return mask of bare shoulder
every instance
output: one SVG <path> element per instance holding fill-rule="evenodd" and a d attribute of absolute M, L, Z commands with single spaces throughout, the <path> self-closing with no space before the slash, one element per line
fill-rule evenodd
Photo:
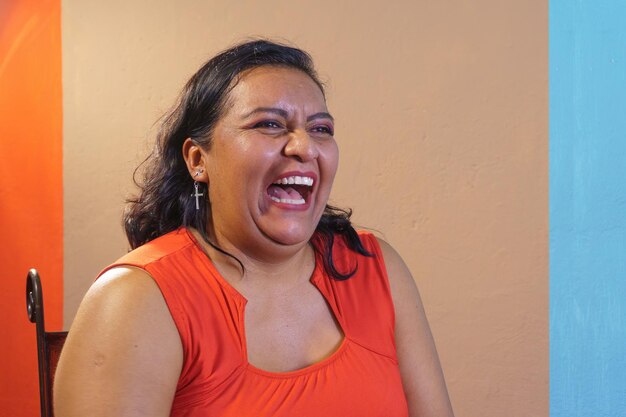
<path fill-rule="evenodd" d="M 158 287 L 147 271 L 134 267 L 116 267 L 107 271 L 98 278 L 92 285 L 86 294 L 81 304 L 81 308 L 88 307 L 92 304 L 104 301 L 108 298 L 123 295 L 138 295 L 142 294 L 141 299 L 147 301 L 158 297 Z"/>
<path fill-rule="evenodd" d="M 116 330 L 113 338 L 120 334 L 123 329 L 131 329 L 139 334 L 143 334 L 152 330 L 150 323 L 160 319 L 164 320 L 171 319 L 170 315 L 162 295 L 156 283 L 146 271 L 132 267 L 116 267 L 105 272 L 90 288 L 82 301 L 69 334 L 68 339 L 79 336 L 84 332 L 89 332 L 93 333 L 93 329 L 99 327 L 105 328 L 113 326 Z"/>
<path fill-rule="evenodd" d="M 397 251 L 389 244 L 389 243 L 377 237 L 384 259 L 396 315 L 396 338 L 400 341 L 408 337 L 415 336 L 413 329 L 419 327 L 423 335 L 431 338 L 430 331 L 421 299 L 416 283 L 407 265 Z"/>
<path fill-rule="evenodd" d="M 403 384 L 411 416 L 434 417 L 454 417 L 437 352 L 418 289 L 409 269 L 404 261 L 395 249 L 385 241 L 379 238 L 379 242 L 387 270 L 396 317 L 395 334 L 397 352 Z"/>
<path fill-rule="evenodd" d="M 155 416 L 169 416 L 171 404 L 182 365 L 182 347 L 177 330 L 166 304 L 157 285 L 147 272 L 136 268 L 117 267 L 107 271 L 91 287 L 84 298 L 72 325 L 61 356 L 55 380 L 54 400 L 55 414 L 60 417 L 69 417 L 81 415 L 101 416 L 108 415 L 133 416 L 140 410 Z"/>
<path fill-rule="evenodd" d="M 404 261 L 397 251 L 388 243 L 384 240 L 377 237 L 385 263 L 389 280 L 390 287 L 394 303 L 396 307 L 396 312 L 403 307 L 405 303 L 413 304 L 417 303 L 422 304 L 416 284 L 409 269 Z"/>

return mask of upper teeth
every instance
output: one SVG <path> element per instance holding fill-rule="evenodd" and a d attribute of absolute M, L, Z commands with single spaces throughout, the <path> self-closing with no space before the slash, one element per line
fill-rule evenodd
<path fill-rule="evenodd" d="M 301 185 L 312 186 L 314 181 L 313 178 L 308 177 L 296 176 L 291 176 L 289 177 L 285 177 L 277 180 L 272 184 L 297 184 Z"/>

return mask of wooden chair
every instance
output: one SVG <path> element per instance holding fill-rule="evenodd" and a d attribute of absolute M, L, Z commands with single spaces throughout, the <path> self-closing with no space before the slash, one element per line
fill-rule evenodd
<path fill-rule="evenodd" d="M 46 332 L 44 322 L 44 309 L 42 289 L 39 275 L 36 269 L 31 269 L 28 273 L 26 283 L 26 300 L 28 316 L 30 321 L 36 324 L 40 397 L 41 417 L 53 417 L 52 402 L 52 389 L 54 376 L 61 351 L 68 332 Z"/>

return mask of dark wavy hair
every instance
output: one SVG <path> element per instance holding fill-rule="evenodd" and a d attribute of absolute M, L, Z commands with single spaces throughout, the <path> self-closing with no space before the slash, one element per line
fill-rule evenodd
<path fill-rule="evenodd" d="M 145 166 L 142 182 L 134 181 L 140 189 L 138 196 L 128 199 L 123 221 L 126 234 L 132 249 L 183 226 L 196 228 L 207 243 L 222 253 L 235 259 L 243 269 L 240 261 L 214 244 L 207 235 L 207 219 L 210 209 L 210 201 L 206 197 L 197 211 L 193 196 L 194 182 L 187 169 L 182 152 L 183 143 L 188 138 L 206 149 L 210 146 L 214 127 L 223 114 L 229 94 L 244 71 L 263 66 L 278 66 L 296 69 L 305 73 L 316 83 L 324 95 L 324 88 L 317 75 L 310 56 L 300 49 L 265 40 L 257 40 L 239 44 L 222 52 L 205 63 L 189 80 L 182 91 L 175 106 L 164 117 L 157 136 L 154 150 L 141 166 Z M 333 260 L 332 251 L 335 238 L 340 235 L 351 250 L 365 256 L 372 256 L 363 246 L 359 237 L 349 220 L 353 211 L 327 205 L 310 242 L 316 252 L 322 256 L 324 269 L 330 276 L 340 280 L 347 279 L 356 272 L 356 265 L 352 271 L 338 271 Z M 200 184 L 202 193 L 208 196 L 206 184 Z"/>

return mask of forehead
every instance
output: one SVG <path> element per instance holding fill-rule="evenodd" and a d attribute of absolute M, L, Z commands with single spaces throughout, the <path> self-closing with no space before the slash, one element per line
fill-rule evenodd
<path fill-rule="evenodd" d="M 297 106 L 311 108 L 317 111 L 321 108 L 326 109 L 325 98 L 319 86 L 305 73 L 299 70 L 291 68 L 271 66 L 263 66 L 244 72 L 241 76 L 229 95 L 229 101 L 232 107 L 237 107 L 276 106 L 282 107 Z"/>

